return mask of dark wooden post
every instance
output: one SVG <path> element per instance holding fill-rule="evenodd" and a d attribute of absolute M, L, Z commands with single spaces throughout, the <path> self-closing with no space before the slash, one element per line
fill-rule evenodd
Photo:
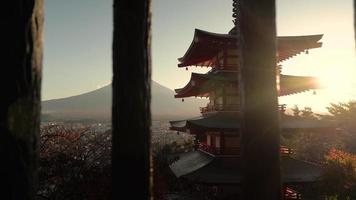
<path fill-rule="evenodd" d="M 0 146 L 1 164 L 0 179 L 3 184 L 0 188 L 1 199 L 27 199 L 34 199 L 37 181 L 36 174 L 38 159 L 38 139 L 40 120 L 40 93 L 42 66 L 42 47 L 43 19 L 43 0 L 34 0 L 30 1 L 18 0 L 7 1 L 6 7 L 1 12 L 2 31 L 1 44 L 2 52 L 0 80 L 1 101 L 0 108 Z"/>
<path fill-rule="evenodd" d="M 354 0 L 353 7 L 354 5 L 354 28 L 355 42 L 355 46 L 356 44 L 356 0 Z"/>
<path fill-rule="evenodd" d="M 265 199 L 274 200 L 278 200 L 282 198 L 280 167 L 279 144 L 280 133 L 278 115 L 278 103 L 276 85 L 276 33 L 275 10 L 275 0 L 241 0 L 241 40 L 242 46 L 241 50 L 242 56 L 241 77 L 241 93 L 242 117 L 243 121 L 242 126 L 242 157 L 244 177 L 243 178 L 243 195 L 245 200 L 261 200 Z"/>
<path fill-rule="evenodd" d="M 150 144 L 150 127 L 151 123 L 150 108 L 150 86 L 151 82 L 150 67 L 150 0 L 114 0 L 114 23 L 113 56 L 113 100 L 112 115 L 113 137 L 112 162 L 113 166 L 113 199 L 120 199 L 124 198 L 145 200 L 143 199 L 149 199 L 150 191 Z"/>

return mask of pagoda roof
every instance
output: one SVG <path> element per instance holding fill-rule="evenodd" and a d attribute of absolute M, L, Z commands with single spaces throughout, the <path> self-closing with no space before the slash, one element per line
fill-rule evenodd
<path fill-rule="evenodd" d="M 227 34 L 223 34 L 213 33 L 205 31 L 199 29 L 195 29 L 193 40 L 189 48 L 183 57 L 178 59 L 181 63 L 177 66 L 182 67 L 193 65 L 206 66 L 210 66 L 214 63 L 211 63 L 210 59 L 218 53 L 221 49 L 226 48 L 237 48 L 237 37 L 232 35 Z"/>
<path fill-rule="evenodd" d="M 320 83 L 317 79 L 316 77 L 308 76 L 301 76 L 285 75 L 281 74 L 280 77 L 280 87 L 279 96 L 283 96 L 304 92 L 313 89 L 318 89 L 322 88 L 321 84 Z"/>
<path fill-rule="evenodd" d="M 215 157 L 199 150 L 182 154 L 179 156 L 179 160 L 171 164 L 170 167 L 176 177 L 180 177 L 196 183 L 207 184 L 235 184 L 237 185 L 241 183 L 242 173 L 242 168 L 241 159 L 238 157 Z M 287 184 L 297 184 L 317 181 L 321 174 L 321 168 L 316 164 L 295 159 L 285 155 L 281 161 L 282 175 L 283 182 Z M 261 166 L 261 170 L 263 170 L 263 166 Z"/>
<path fill-rule="evenodd" d="M 281 117 L 281 127 L 283 130 L 296 129 L 296 128 L 303 129 L 310 129 L 334 129 L 336 128 L 336 124 L 334 121 L 328 120 L 308 119 L 293 116 L 284 114 Z"/>
<path fill-rule="evenodd" d="M 173 130 L 185 132 L 188 129 L 195 129 L 204 130 L 217 131 L 236 130 L 240 129 L 240 117 L 238 112 L 219 112 L 206 116 L 207 117 L 202 116 L 186 120 L 170 121 L 171 129 Z M 308 119 L 297 117 L 287 115 L 283 114 L 280 120 L 280 126 L 282 130 L 299 129 L 332 129 L 336 127 L 333 121 L 322 120 L 314 119 Z"/>
<path fill-rule="evenodd" d="M 186 127 L 188 127 L 191 129 L 195 129 L 215 131 L 223 130 L 227 131 L 228 130 L 235 130 L 240 128 L 240 117 L 238 112 L 218 112 L 218 113 L 204 117 L 198 118 L 191 120 L 187 120 L 186 125 Z"/>
<path fill-rule="evenodd" d="M 294 36 L 281 36 L 277 37 L 277 46 L 278 50 L 277 55 L 277 61 L 280 62 L 288 59 L 306 50 L 316 48 L 320 48 L 322 45 L 322 43 L 318 41 L 323 37 L 323 34 L 319 34 L 315 35 Z"/>
<path fill-rule="evenodd" d="M 210 115 L 206 117 L 202 116 L 193 118 L 186 120 L 182 120 L 170 121 L 171 129 L 184 132 L 188 129 L 194 129 L 215 131 L 228 130 L 235 130 L 240 128 L 240 120 L 239 113 L 235 112 L 218 112 L 218 113 Z"/>
<path fill-rule="evenodd" d="M 175 98 L 183 98 L 187 97 L 196 96 L 207 97 L 212 88 L 220 83 L 232 83 L 237 84 L 238 80 L 238 76 L 237 72 L 221 72 L 215 73 L 205 73 L 207 74 L 192 73 L 190 80 L 185 87 L 181 88 L 175 90 L 176 93 Z M 280 74 L 280 87 L 279 96 L 284 96 L 307 91 L 308 90 L 322 88 L 318 81 L 315 77 L 307 76 L 298 76 L 286 75 Z"/>
<path fill-rule="evenodd" d="M 190 81 L 189 81 L 185 87 L 178 89 L 174 90 L 177 94 L 175 96 L 176 98 L 180 98 L 194 96 L 208 96 L 208 93 L 212 90 L 211 86 L 213 86 L 218 83 L 235 82 L 237 83 L 237 73 L 225 72 L 219 71 L 221 72 L 215 73 L 205 73 L 207 74 L 192 73 Z"/>
<path fill-rule="evenodd" d="M 197 29 L 195 29 L 193 40 L 190 46 L 184 55 L 184 56 L 178 59 L 179 61 L 178 67 L 183 67 L 195 65 L 198 66 L 205 66 L 209 67 L 213 65 L 212 58 L 220 51 L 225 48 L 237 48 L 237 36 L 230 34 L 221 34 L 209 32 Z M 293 36 L 287 36 L 277 37 L 277 62 L 283 61 L 304 51 L 309 49 L 321 47 L 322 43 L 318 41 L 323 37 L 322 33 L 317 35 Z"/>

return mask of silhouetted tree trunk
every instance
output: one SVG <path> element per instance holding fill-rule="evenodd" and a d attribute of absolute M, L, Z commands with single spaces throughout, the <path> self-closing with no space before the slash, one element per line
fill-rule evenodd
<path fill-rule="evenodd" d="M 151 123 L 150 106 L 150 86 L 151 82 L 150 67 L 150 12 L 149 8 L 150 4 L 150 0 L 114 0 L 114 29 L 113 52 L 113 103 L 112 114 L 113 136 L 113 148 L 112 152 L 113 166 L 113 195 L 114 199 L 120 199 L 124 198 L 145 200 L 143 199 L 149 199 L 150 189 L 150 142 L 150 127 Z"/>
<path fill-rule="evenodd" d="M 274 200 L 278 200 L 282 197 L 280 168 L 279 143 L 280 133 L 278 115 L 278 104 L 276 84 L 276 33 L 275 10 L 275 0 L 241 0 L 241 21 L 242 47 L 241 86 L 242 120 L 242 155 L 244 175 L 243 180 L 243 195 L 245 200 L 260 200 L 265 199 Z"/>
<path fill-rule="evenodd" d="M 2 52 L 0 80 L 1 101 L 0 108 L 0 161 L 2 170 L 0 172 L 0 180 L 2 183 L 0 199 L 33 199 L 34 197 L 37 181 L 36 175 L 38 159 L 38 139 L 40 120 L 40 93 L 42 66 L 42 47 L 43 19 L 43 0 L 14 0 L 7 1 L 1 12 L 2 31 L 1 44 Z"/>

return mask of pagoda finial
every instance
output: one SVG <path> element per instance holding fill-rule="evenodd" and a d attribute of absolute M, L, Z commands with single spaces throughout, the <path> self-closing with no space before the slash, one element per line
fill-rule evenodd
<path fill-rule="evenodd" d="M 233 22 L 236 27 L 239 23 L 240 25 L 240 0 L 233 0 L 233 7 L 232 11 L 233 11 L 232 17 L 234 18 L 233 21 Z"/>
<path fill-rule="evenodd" d="M 230 32 L 230 34 L 234 34 L 238 35 L 240 31 L 240 23 L 241 19 L 240 12 L 241 3 L 240 0 L 233 0 L 233 10 L 232 8 L 233 13 L 232 15 L 233 19 L 234 27 Z"/>

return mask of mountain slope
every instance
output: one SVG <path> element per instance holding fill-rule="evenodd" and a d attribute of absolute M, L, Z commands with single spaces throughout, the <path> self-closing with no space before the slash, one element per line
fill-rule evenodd
<path fill-rule="evenodd" d="M 42 102 L 42 113 L 55 118 L 68 119 L 79 119 L 83 118 L 88 119 L 106 120 L 110 119 L 111 113 L 111 102 L 112 100 L 111 85 L 108 85 L 99 89 L 79 95 L 58 99 L 48 100 Z M 202 99 L 188 98 L 183 102 L 179 99 L 174 99 L 174 91 L 168 88 L 163 86 L 152 80 L 152 98 L 151 105 L 152 115 L 154 119 L 177 119 L 181 117 L 190 117 L 199 115 L 199 107 L 205 106 L 208 100 Z"/>

